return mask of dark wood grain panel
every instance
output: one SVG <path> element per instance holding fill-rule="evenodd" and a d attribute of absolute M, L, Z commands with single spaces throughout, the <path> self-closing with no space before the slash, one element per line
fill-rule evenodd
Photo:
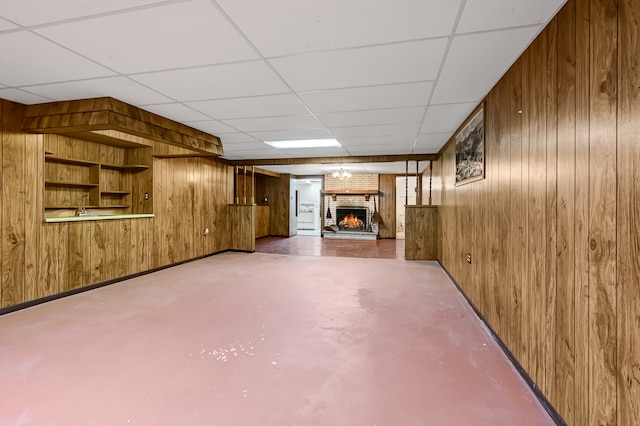
<path fill-rule="evenodd" d="M 89 230 L 91 225 L 87 222 L 72 222 L 67 225 L 68 230 L 67 234 L 68 238 L 67 245 L 67 250 L 66 279 L 60 283 L 63 291 L 68 291 L 83 287 L 91 283 L 91 270 L 90 255 L 92 250 Z"/>
<path fill-rule="evenodd" d="M 269 224 L 270 206 L 256 206 L 255 213 L 255 238 L 259 238 L 270 235 L 269 228 Z"/>
<path fill-rule="evenodd" d="M 589 342 L 589 322 L 586 320 L 589 316 L 589 177 L 590 171 L 589 167 L 590 95 L 590 58 L 591 54 L 590 39 L 590 0 L 576 0 L 576 185 L 574 189 L 575 193 L 575 268 L 575 305 L 577 322 L 575 332 L 576 350 L 575 355 L 576 387 L 579 395 L 576 399 L 575 414 L 576 424 L 589 424 L 591 411 L 589 391 L 590 387 L 589 360 L 590 347 Z"/>
<path fill-rule="evenodd" d="M 406 238 L 405 239 L 405 256 L 406 260 L 437 260 L 438 220 L 438 206 L 419 206 L 406 206 L 405 229 Z"/>
<path fill-rule="evenodd" d="M 232 242 L 231 249 L 240 251 L 253 252 L 255 251 L 255 226 L 254 222 L 255 218 L 255 210 L 256 206 L 252 205 L 229 205 L 230 225 L 230 229 Z"/>
<path fill-rule="evenodd" d="M 551 395 L 556 404 L 557 410 L 563 413 L 564 419 L 568 424 L 575 424 L 576 388 L 576 368 L 575 363 L 576 351 L 575 332 L 576 328 L 575 305 L 575 222 L 576 150 L 576 50 L 575 0 L 570 0 L 566 7 L 561 10 L 558 16 L 558 59 L 557 124 L 557 163 L 557 227 L 556 240 L 557 246 L 555 319 L 554 336 L 555 344 L 553 385 Z"/>
<path fill-rule="evenodd" d="M 546 134 L 546 155 L 545 176 L 546 180 L 545 219 L 545 225 L 546 252 L 544 285 L 546 292 L 544 303 L 544 353 L 543 357 L 545 364 L 543 385 L 542 391 L 551 399 L 556 399 L 554 382 L 555 376 L 555 356 L 556 348 L 554 335 L 557 328 L 556 319 L 556 299 L 557 285 L 556 281 L 557 267 L 556 263 L 557 251 L 557 153 L 558 131 L 557 121 L 558 113 L 557 107 L 558 97 L 558 25 L 557 20 L 553 19 L 545 31 L 547 35 L 547 45 L 545 94 Z"/>
<path fill-rule="evenodd" d="M 1 219 L 2 229 L 2 277 L 0 306 L 4 307 L 20 303 L 25 301 L 25 216 L 25 134 L 18 132 L 19 127 L 18 120 L 22 111 L 22 107 L 16 104 L 3 101 L 2 138 L 1 156 L 2 166 L 2 215 Z"/>
<path fill-rule="evenodd" d="M 617 82 L 617 2 L 613 0 L 591 0 L 590 6 L 591 38 L 590 94 L 589 193 L 589 304 L 590 388 L 590 420 L 596 424 L 613 424 L 617 422 L 616 408 L 617 404 L 616 377 L 616 322 L 611 320 L 617 316 L 616 273 L 616 222 L 617 210 L 615 189 L 617 184 L 616 172 L 617 162 L 616 150 Z"/>
<path fill-rule="evenodd" d="M 383 174 L 379 176 L 379 195 L 377 198 L 378 206 L 383 223 L 379 225 L 379 234 L 380 238 L 396 238 L 396 175 L 391 175 Z"/>
<path fill-rule="evenodd" d="M 617 366 L 619 373 L 617 379 L 617 413 L 618 425 L 627 426 L 640 424 L 640 328 L 637 323 L 640 318 L 640 307 L 638 303 L 640 299 L 640 232 L 638 226 L 640 220 L 640 147 L 638 143 L 640 107 L 640 65 L 637 54 L 640 48 L 640 2 L 636 0 L 621 0 L 619 14 L 619 60 L 620 68 L 618 76 L 618 155 L 617 159 L 618 175 L 617 236 L 618 240 L 617 313 Z"/>
<path fill-rule="evenodd" d="M 290 203 L 289 205 L 290 183 L 291 176 L 288 174 L 284 174 L 277 178 L 267 178 L 265 182 L 265 192 L 269 200 L 270 212 L 270 220 L 269 227 L 271 235 L 288 237 L 290 232 L 289 227 Z"/>

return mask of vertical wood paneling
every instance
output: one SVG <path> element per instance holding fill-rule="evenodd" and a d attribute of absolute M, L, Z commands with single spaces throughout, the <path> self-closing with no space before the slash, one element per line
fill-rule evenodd
<path fill-rule="evenodd" d="M 269 200 L 270 210 L 270 222 L 269 227 L 272 235 L 289 237 L 289 228 L 290 200 L 289 196 L 290 190 L 290 182 L 291 176 L 286 173 L 277 178 L 267 178 L 265 186 Z"/>
<path fill-rule="evenodd" d="M 3 210 L 1 219 L 2 227 L 2 289 L 0 307 L 10 306 L 22 302 L 25 296 L 25 216 L 25 134 L 19 131 L 21 107 L 16 104 L 3 101 L 3 105 L 2 164 L 2 188 Z"/>
<path fill-rule="evenodd" d="M 589 197 L 590 212 L 589 225 L 589 286 L 590 290 L 589 307 L 590 311 L 589 320 L 590 327 L 589 340 L 590 350 L 591 412 L 590 417 L 595 424 L 616 424 L 616 322 L 611 320 L 617 316 L 616 299 L 616 159 L 617 75 L 617 5 L 615 0 L 591 0 L 591 64 Z"/>
<path fill-rule="evenodd" d="M 508 226 L 511 231 L 511 237 L 507 246 L 511 254 L 508 266 L 511 272 L 512 279 L 508 304 L 510 313 L 510 326 L 507 336 L 514 355 L 520 360 L 524 360 L 524 340 L 521 332 L 523 319 L 522 302 L 523 280 L 526 269 L 524 252 L 526 229 L 525 221 L 526 209 L 524 211 L 523 180 L 522 117 L 522 61 L 517 61 L 511 69 L 511 92 L 509 105 L 511 118 L 510 137 L 510 176 L 509 183 L 510 199 L 509 210 L 510 214 Z"/>
<path fill-rule="evenodd" d="M 90 256 L 86 255 L 91 252 L 91 245 L 88 237 L 90 225 L 88 222 L 72 222 L 67 225 L 68 230 L 67 253 L 67 261 L 66 268 L 68 272 L 65 280 L 61 282 L 62 286 L 62 291 L 67 291 L 86 286 L 91 282 L 90 271 Z"/>
<path fill-rule="evenodd" d="M 576 389 L 581 390 L 576 402 L 576 424 L 589 424 L 590 405 L 589 342 L 589 325 L 587 319 L 589 315 L 589 171 L 590 86 L 590 4 L 590 0 L 576 0 L 576 145 L 575 232 L 575 292 L 576 326 L 575 333 L 576 349 L 575 353 Z"/>
<path fill-rule="evenodd" d="M 44 164 L 42 160 L 44 154 L 43 135 L 26 135 L 25 156 L 25 287 L 24 300 L 33 300 L 38 298 L 39 277 L 38 270 L 41 252 L 41 222 L 43 214 L 43 190 L 42 183 L 44 179 Z"/>
<path fill-rule="evenodd" d="M 554 21 L 544 30 L 485 99 L 486 123 L 487 179 L 457 188 L 448 182 L 447 173 L 454 173 L 454 145 L 449 145 L 441 155 L 443 188 L 441 218 L 444 240 L 442 262 L 569 424 L 637 424 L 639 417 L 640 316 L 637 308 L 640 240 L 637 223 L 640 218 L 638 119 L 640 84 L 638 49 L 640 1 L 625 0 L 619 4 L 614 0 L 570 0 Z M 486 267 L 465 264 L 464 255 L 469 248 L 485 250 L 491 255 L 475 259 L 489 263 Z M 496 289 L 496 278 L 504 287 Z M 501 144 L 508 139 L 509 150 Z"/>
<path fill-rule="evenodd" d="M 575 331 L 576 326 L 575 309 L 575 201 L 576 169 L 576 74 L 575 1 L 570 0 L 566 7 L 561 10 L 558 16 L 558 75 L 557 114 L 558 120 L 557 143 L 557 228 L 556 297 L 554 337 L 555 350 L 553 383 L 551 394 L 558 410 L 564 414 L 564 420 L 569 424 L 575 424 L 575 411 L 576 399 L 575 386 L 575 361 L 576 354 Z"/>
<path fill-rule="evenodd" d="M 544 385 L 543 392 L 551 399 L 555 398 L 553 382 L 555 375 L 555 351 L 556 307 L 556 287 L 557 225 L 557 136 L 558 129 L 557 122 L 558 113 L 557 108 L 558 79 L 557 74 L 558 61 L 557 50 L 558 37 L 557 32 L 557 20 L 553 20 L 546 29 L 547 37 L 547 49 L 546 68 L 547 72 L 545 104 L 546 122 L 546 164 L 545 169 L 546 185 L 545 214 L 546 252 L 544 285 L 546 289 L 546 295 L 544 309 L 545 316 L 544 321 L 544 358 L 545 362 L 544 373 Z"/>
<path fill-rule="evenodd" d="M 406 223 L 405 256 L 406 260 L 437 260 L 437 247 L 438 211 L 438 207 L 434 206 L 416 206 L 406 206 Z"/>
<path fill-rule="evenodd" d="M 497 184 L 495 188 L 497 195 L 496 210 L 499 216 L 496 229 L 497 235 L 497 244 L 495 248 L 496 270 L 495 277 L 496 295 L 495 299 L 499 301 L 499 308 L 496 312 L 501 323 L 498 327 L 500 335 L 508 335 L 510 331 L 511 317 L 510 301 L 511 297 L 511 287 L 503 285 L 503 279 L 513 283 L 513 275 L 509 265 L 512 261 L 512 253 L 503 249 L 509 245 L 509 236 L 499 230 L 507 228 L 510 218 L 509 214 L 510 198 L 510 167 L 511 161 L 510 157 L 511 135 L 511 98 L 512 74 L 508 73 L 503 80 L 499 87 L 499 94 L 500 106 L 497 112 L 497 119 L 498 135 L 496 153 L 498 160 L 496 173 L 497 177 Z"/>
<path fill-rule="evenodd" d="M 396 179 L 395 175 L 383 175 L 385 174 L 379 176 L 379 188 L 380 194 L 377 200 L 380 214 L 383 220 L 383 223 L 379 225 L 379 234 L 380 238 L 395 238 L 396 234 Z"/>
<path fill-rule="evenodd" d="M 617 326 L 618 346 L 617 367 L 619 372 L 617 380 L 617 411 L 618 425 L 630 426 L 640 424 L 640 303 L 640 233 L 638 225 L 640 221 L 640 146 L 637 139 L 640 132 L 640 65 L 638 54 L 640 47 L 640 0 L 621 0 L 619 14 L 619 61 L 618 142 L 618 195 L 617 226 L 618 246 L 617 309 L 618 317 Z"/>

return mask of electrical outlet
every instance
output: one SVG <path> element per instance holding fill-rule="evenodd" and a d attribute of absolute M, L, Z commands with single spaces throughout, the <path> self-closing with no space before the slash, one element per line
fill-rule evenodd
<path fill-rule="evenodd" d="M 467 253 L 467 263 L 471 264 L 472 262 L 471 258 L 471 254 L 469 253 Z"/>
<path fill-rule="evenodd" d="M 149 200 L 149 193 L 147 192 L 144 193 L 144 198 L 145 200 Z"/>
<path fill-rule="evenodd" d="M 203 236 L 207 236 L 209 233 L 209 229 L 207 228 L 206 227 L 203 233 Z"/>

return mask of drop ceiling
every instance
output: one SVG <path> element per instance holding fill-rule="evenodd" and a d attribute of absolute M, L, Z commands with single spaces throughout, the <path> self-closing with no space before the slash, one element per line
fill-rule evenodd
<path fill-rule="evenodd" d="M 298 0 L 93 0 L 4 0 L 0 9 L 0 98 L 27 104 L 109 96 L 220 137 L 228 160 L 308 158 L 312 157 L 423 154 L 435 154 L 563 4 L 563 0 L 347 0 L 304 1 Z M 278 150 L 262 143 L 266 140 L 314 139 L 336 137 L 342 148 Z M 405 172 L 403 163 L 346 165 L 354 172 Z M 298 174 L 321 174 L 337 166 L 302 165 L 263 167 Z"/>

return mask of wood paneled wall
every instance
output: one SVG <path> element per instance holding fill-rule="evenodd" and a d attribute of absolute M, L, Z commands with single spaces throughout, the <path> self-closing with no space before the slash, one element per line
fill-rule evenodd
<path fill-rule="evenodd" d="M 454 186 L 455 147 L 450 143 L 440 157 L 443 187 L 440 221 L 444 238 L 441 261 L 569 425 L 640 425 L 640 212 L 640 124 L 640 66 L 637 59 L 640 30 L 640 0 L 570 0 L 561 11 L 485 98 L 487 179 L 459 187 Z M 472 264 L 466 262 L 467 253 L 472 254 Z"/>
<path fill-rule="evenodd" d="M 255 231 L 256 209 L 256 205 L 241 205 L 235 204 L 229 206 L 229 210 L 231 233 L 231 249 L 240 251 L 251 252 L 255 252 L 255 245 L 256 235 Z"/>
<path fill-rule="evenodd" d="M 438 230 L 438 206 L 429 206 L 414 205 L 410 206 L 405 206 L 406 219 L 405 230 L 405 260 L 437 260 L 438 250 L 437 240 L 439 239 Z"/>
<path fill-rule="evenodd" d="M 396 238 L 396 176 L 394 175 L 381 174 L 379 177 L 379 189 L 380 193 L 378 199 L 379 204 L 378 206 L 383 223 L 379 225 L 379 234 L 380 238 Z"/>
<path fill-rule="evenodd" d="M 268 197 L 270 209 L 269 225 L 270 235 L 288 237 L 290 236 L 289 222 L 290 210 L 290 189 L 291 175 L 287 174 L 282 174 L 279 178 L 269 177 L 265 178 L 264 192 L 264 196 Z"/>
<path fill-rule="evenodd" d="M 233 169 L 210 158 L 154 159 L 153 198 L 155 218 L 57 223 L 43 223 L 44 135 L 28 134 L 20 130 L 23 106 L 9 101 L 0 101 L 0 160 L 2 164 L 0 203 L 2 238 L 0 249 L 1 282 L 0 287 L 0 307 L 7 307 L 96 283 L 117 278 L 228 249 L 230 245 L 227 204 L 233 200 Z M 209 227 L 209 235 L 205 237 L 202 232 Z"/>

